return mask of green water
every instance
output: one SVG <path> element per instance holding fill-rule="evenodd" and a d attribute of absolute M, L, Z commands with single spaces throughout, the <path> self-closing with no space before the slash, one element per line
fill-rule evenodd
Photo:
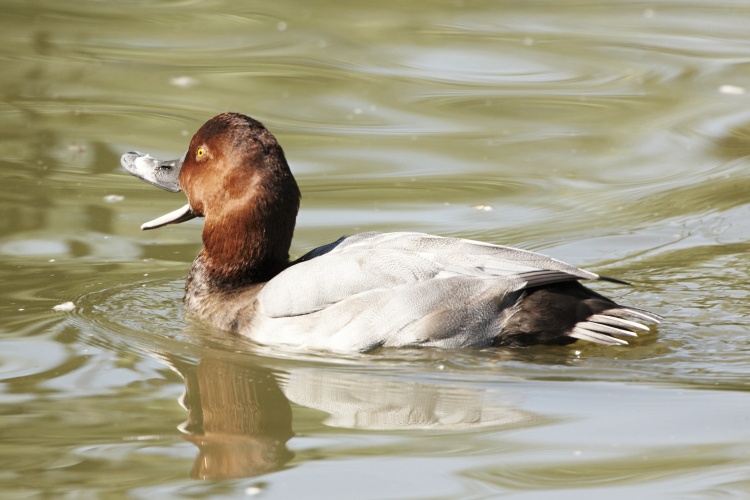
<path fill-rule="evenodd" d="M 750 339 L 748 294 L 750 215 L 750 6 L 745 2 L 507 2 L 473 1 L 305 2 L 0 0 L 4 12 L 0 37 L 0 390 L 0 498 L 460 498 L 743 497 L 750 494 Z M 181 155 L 192 133 L 209 117 L 226 110 L 245 112 L 264 122 L 281 141 L 304 196 L 292 251 L 295 256 L 344 234 L 367 230 L 413 230 L 519 246 L 630 281 L 633 287 L 597 283 L 596 289 L 630 305 L 644 307 L 666 316 L 658 330 L 621 349 L 591 346 L 476 352 L 393 350 L 367 356 L 291 355 L 227 337 L 184 318 L 181 297 L 184 276 L 200 245 L 201 221 L 141 233 L 139 224 L 183 205 L 185 196 L 156 190 L 119 170 L 119 155 L 134 148 L 167 158 Z M 52 309 L 70 301 L 72 311 Z"/>

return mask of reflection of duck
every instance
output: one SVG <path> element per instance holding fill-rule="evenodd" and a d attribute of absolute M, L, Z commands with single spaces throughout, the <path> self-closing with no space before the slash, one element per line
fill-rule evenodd
<path fill-rule="evenodd" d="M 288 255 L 300 199 L 299 190 L 276 138 L 260 123 L 243 115 L 226 113 L 209 120 L 194 136 L 182 159 L 164 163 L 139 153 L 127 153 L 120 162 L 130 173 L 169 191 L 185 190 L 189 203 L 182 208 L 143 225 L 145 230 L 204 216 L 203 248 L 194 262 L 187 280 L 185 301 L 188 309 L 223 329 L 240 332 L 260 342 L 346 351 L 368 351 L 378 347 L 420 345 L 452 348 L 572 343 L 578 338 L 606 345 L 627 344 L 620 337 L 635 337 L 637 331 L 649 331 L 643 323 L 658 322 L 660 317 L 648 312 L 619 305 L 579 284 L 580 279 L 601 279 L 598 275 L 535 253 L 478 242 L 413 233 L 365 233 L 343 238 L 318 248 L 290 264 Z"/>
<path fill-rule="evenodd" d="M 318 409 L 330 415 L 325 423 L 334 427 L 353 428 L 373 430 L 392 430 L 425 429 L 435 431 L 442 431 L 486 427 L 501 427 L 515 425 L 537 419 L 534 415 L 494 401 L 488 392 L 475 387 L 407 381 L 349 373 L 343 378 L 339 372 L 327 370 L 311 370 L 299 369 L 290 373 L 288 380 L 281 383 L 284 394 L 292 401 L 300 405 Z"/>
<path fill-rule="evenodd" d="M 185 378 L 186 388 L 184 403 L 188 410 L 188 421 L 184 428 L 186 438 L 197 446 L 200 451 L 194 462 L 191 477 L 201 479 L 218 479 L 255 476 L 281 469 L 294 455 L 286 447 L 286 443 L 292 436 L 292 415 L 289 403 L 280 390 L 272 373 L 265 369 L 231 362 L 217 358 L 206 358 L 201 360 L 197 368 L 183 367 L 179 370 Z"/>
<path fill-rule="evenodd" d="M 329 415 L 325 422 L 328 426 L 369 430 L 411 430 L 447 431 L 488 427 L 501 428 L 539 420 L 536 416 L 528 412 L 510 407 L 503 401 L 497 401 L 498 393 L 468 385 L 405 381 L 378 374 L 350 373 L 345 378 L 337 370 L 306 367 L 293 369 L 288 373 L 277 373 L 247 362 L 214 357 L 202 359 L 196 366 L 172 357 L 160 358 L 184 377 L 186 389 L 182 402 L 188 411 L 188 420 L 181 427 L 188 440 L 199 448 L 190 476 L 197 479 L 223 479 L 256 476 L 276 471 L 284 467 L 294 455 L 285 445 L 293 435 L 291 401 L 298 405 L 319 410 Z"/>

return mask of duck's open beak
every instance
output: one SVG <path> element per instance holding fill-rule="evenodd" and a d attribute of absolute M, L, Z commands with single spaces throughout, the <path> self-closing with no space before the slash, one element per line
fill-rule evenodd
<path fill-rule="evenodd" d="M 128 152 L 121 157 L 121 166 L 129 173 L 151 184 L 168 191 L 173 192 L 181 191 L 179 184 L 179 174 L 185 155 L 179 159 L 167 161 L 161 161 L 141 152 Z M 183 222 L 197 217 L 190 208 L 189 203 L 181 208 L 141 225 L 141 230 L 146 230 Z"/>

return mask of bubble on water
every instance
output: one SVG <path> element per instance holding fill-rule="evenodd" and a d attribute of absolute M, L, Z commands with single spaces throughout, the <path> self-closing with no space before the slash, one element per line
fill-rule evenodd
<path fill-rule="evenodd" d="M 178 77 L 174 77 L 169 80 L 169 83 L 174 86 L 181 88 L 190 88 L 195 86 L 200 82 L 196 78 L 188 76 L 180 76 Z"/>
<path fill-rule="evenodd" d="M 726 84 L 719 87 L 719 92 L 724 94 L 733 95 L 742 95 L 746 93 L 744 87 Z"/>

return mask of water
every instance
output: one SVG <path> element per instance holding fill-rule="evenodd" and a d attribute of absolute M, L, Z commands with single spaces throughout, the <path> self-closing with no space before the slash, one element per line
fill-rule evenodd
<path fill-rule="evenodd" d="M 748 276 L 750 113 L 749 7 L 743 2 L 526 2 L 517 6 L 494 2 L 266 3 L 210 1 L 113 2 L 3 1 L 0 149 L 0 332 L 0 495 L 4 498 L 77 497 L 441 498 L 655 496 L 746 496 L 750 490 Z M 389 350 L 366 356 L 292 355 L 219 334 L 185 318 L 180 300 L 184 275 L 200 244 L 200 220 L 142 234 L 139 224 L 184 204 L 184 199 L 139 182 L 118 169 L 119 156 L 132 148 L 177 158 L 202 122 L 224 110 L 242 111 L 263 121 L 283 144 L 304 196 L 292 254 L 356 231 L 408 229 L 520 246 L 635 283 L 633 287 L 597 283 L 596 289 L 621 301 L 665 315 L 662 326 L 623 349 L 589 346 L 472 352 Z M 73 310 L 53 310 L 69 301 Z"/>

